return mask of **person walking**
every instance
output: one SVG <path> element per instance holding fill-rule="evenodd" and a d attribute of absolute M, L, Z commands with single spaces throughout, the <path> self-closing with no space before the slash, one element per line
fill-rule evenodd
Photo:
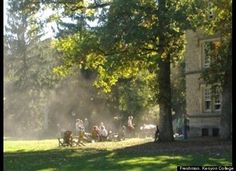
<path fill-rule="evenodd" d="M 154 142 L 157 143 L 159 139 L 159 128 L 157 124 L 156 127 L 155 138 Z"/>

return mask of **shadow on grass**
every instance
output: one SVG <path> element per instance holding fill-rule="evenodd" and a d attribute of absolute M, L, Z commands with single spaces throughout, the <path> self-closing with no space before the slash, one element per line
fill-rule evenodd
<path fill-rule="evenodd" d="M 176 166 L 181 165 L 189 166 L 190 165 L 231 165 L 232 159 L 231 145 L 229 143 L 213 144 L 202 146 L 202 144 L 181 142 L 175 142 L 173 143 L 147 143 L 116 150 L 98 150 L 94 148 L 59 148 L 45 151 L 29 152 L 20 151 L 16 153 L 4 153 L 4 170 L 9 171 L 14 170 L 21 171 L 50 170 L 66 170 L 70 171 L 91 170 L 148 170 L 154 170 L 167 171 L 176 170 Z"/>

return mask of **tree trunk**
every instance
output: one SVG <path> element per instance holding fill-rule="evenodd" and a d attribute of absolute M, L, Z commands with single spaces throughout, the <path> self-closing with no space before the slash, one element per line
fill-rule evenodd
<path fill-rule="evenodd" d="M 159 101 L 160 111 L 159 130 L 160 130 L 159 137 L 159 141 L 164 142 L 170 142 L 174 140 L 173 137 L 172 117 L 171 108 L 171 94 L 170 75 L 170 61 L 168 58 L 167 60 L 161 61 L 159 64 Z"/>
<path fill-rule="evenodd" d="M 220 132 L 220 137 L 225 140 L 227 140 L 231 139 L 232 121 L 232 69 L 230 69 L 226 75 L 225 79 L 226 78 L 225 82 L 223 86 L 222 101 L 222 109 L 221 116 L 220 127 L 221 125 Z"/>
<path fill-rule="evenodd" d="M 159 38 L 159 42 L 158 46 L 160 56 L 163 57 L 158 63 L 159 65 L 158 77 L 159 79 L 159 106 L 160 110 L 159 127 L 159 141 L 164 142 L 170 142 L 174 140 L 173 135 L 172 117 L 171 110 L 171 92 L 170 71 L 170 56 L 169 54 L 165 55 L 164 54 L 166 46 L 164 31 L 168 25 L 166 18 L 167 18 L 165 11 L 166 11 L 166 1 L 164 0 L 158 0 L 158 14 L 159 18 L 158 22 L 159 24 L 160 30 L 163 30 L 163 32 L 160 32 L 158 36 Z"/>

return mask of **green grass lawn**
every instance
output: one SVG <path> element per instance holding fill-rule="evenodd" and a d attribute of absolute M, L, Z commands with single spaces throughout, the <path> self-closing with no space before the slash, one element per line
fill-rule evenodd
<path fill-rule="evenodd" d="M 83 146 L 77 147 L 58 147 L 58 143 L 57 140 L 28 140 L 22 141 L 4 140 L 4 171 L 34 171 L 38 170 L 42 171 L 66 170 L 70 171 L 97 170 L 115 170 L 120 171 L 127 170 L 140 171 L 142 170 L 175 171 L 178 165 L 186 166 L 193 165 L 199 165 L 201 166 L 212 165 L 218 166 L 222 165 L 227 166 L 232 165 L 232 153 L 231 149 L 232 145 L 230 142 L 216 142 L 216 141 L 205 143 L 194 141 L 185 141 L 170 143 L 155 143 L 151 142 L 151 139 L 140 139 L 136 138 L 118 142 L 109 142 L 87 143 Z"/>

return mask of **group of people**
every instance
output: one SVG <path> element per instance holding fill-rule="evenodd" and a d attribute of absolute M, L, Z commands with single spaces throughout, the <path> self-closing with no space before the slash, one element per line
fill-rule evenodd
<path fill-rule="evenodd" d="M 117 133 L 114 133 L 110 130 L 108 130 L 103 122 L 100 123 L 100 125 L 96 125 L 92 126 L 91 131 L 88 127 L 88 121 L 86 117 L 85 120 L 77 119 L 76 122 L 76 135 L 83 138 L 89 135 L 91 141 L 104 141 L 109 140 L 115 138 L 114 135 L 117 135 L 116 139 L 123 140 L 125 139 L 126 130 L 127 130 L 125 125 L 124 127 L 124 125 L 119 128 Z M 129 116 L 128 118 L 128 122 L 127 127 L 129 132 L 134 132 L 133 116 Z M 86 127 L 87 125 L 87 129 Z"/>
<path fill-rule="evenodd" d="M 113 134 L 110 130 L 109 132 L 106 127 L 102 121 L 99 126 L 97 125 L 95 125 L 91 127 L 89 127 L 89 123 L 87 118 L 86 118 L 83 120 L 78 118 L 77 120 L 76 118 L 75 129 L 75 135 L 79 137 L 81 138 L 79 139 L 87 139 L 87 135 L 89 137 L 90 141 L 104 141 L 110 139 L 109 137 L 111 134 L 111 138 Z M 129 115 L 131 116 L 128 116 L 127 127 L 124 125 L 120 127 L 117 131 L 118 139 L 122 140 L 125 139 L 126 136 L 131 137 L 133 137 L 135 133 L 135 125 L 133 122 L 133 116 Z M 159 138 L 159 129 L 157 125 L 156 127 L 155 138 L 155 142 L 157 142 Z"/>
<path fill-rule="evenodd" d="M 91 133 L 91 136 L 92 140 L 97 141 L 103 141 L 108 139 L 109 133 L 111 134 L 112 133 L 110 130 L 109 132 L 102 121 L 99 126 L 95 125 L 93 126 L 91 131 L 89 129 L 89 123 L 87 118 L 86 117 L 84 121 L 80 119 L 76 119 L 76 135 L 81 137 L 85 135 L 85 132 L 90 134 Z M 127 127 L 123 125 L 118 131 L 118 135 L 120 139 L 124 139 L 125 138 L 125 134 L 126 130 L 127 130 L 128 135 L 130 136 L 134 134 L 135 126 L 135 125 L 133 122 L 133 116 L 128 116 L 127 129 L 126 128 Z"/>
<path fill-rule="evenodd" d="M 103 141 L 107 139 L 108 137 L 108 131 L 105 126 L 103 122 L 102 123 L 101 121 L 100 126 L 95 126 L 97 125 L 93 126 L 93 128 L 91 134 L 93 140 L 96 141 Z"/>
<path fill-rule="evenodd" d="M 92 140 L 97 141 L 101 141 L 105 140 L 108 136 L 108 131 L 105 126 L 103 122 L 101 122 L 99 126 L 94 125 L 91 131 L 91 136 Z M 85 136 L 85 132 L 88 133 L 90 132 L 89 127 L 89 123 L 87 118 L 86 117 L 84 121 L 80 119 L 76 119 L 76 135 L 80 137 L 84 137 Z"/>

